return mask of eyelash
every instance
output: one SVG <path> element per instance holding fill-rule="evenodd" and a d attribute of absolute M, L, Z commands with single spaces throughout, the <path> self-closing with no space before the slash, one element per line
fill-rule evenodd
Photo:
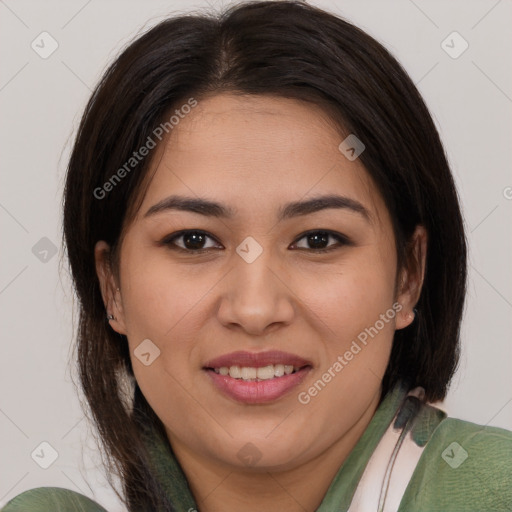
<path fill-rule="evenodd" d="M 190 254 L 202 254 L 210 251 L 211 248 L 195 250 L 185 249 L 174 244 L 174 241 L 188 234 L 196 234 L 205 235 L 218 243 L 219 243 L 216 239 L 205 231 L 197 230 L 183 230 L 166 236 L 159 244 L 168 246 L 170 249 Z M 353 244 L 347 237 L 339 233 L 328 230 L 314 230 L 301 234 L 294 244 L 311 234 L 325 234 L 329 237 L 335 238 L 341 245 L 337 244 L 330 248 L 324 249 L 298 249 L 300 250 L 304 250 L 315 253 L 327 253 L 340 248 L 343 246 L 349 246 Z"/>

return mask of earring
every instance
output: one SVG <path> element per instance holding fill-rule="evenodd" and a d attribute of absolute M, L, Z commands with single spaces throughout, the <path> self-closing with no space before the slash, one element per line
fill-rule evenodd
<path fill-rule="evenodd" d="M 111 320 L 115 320 L 116 318 L 111 314 L 107 314 L 106 318 L 110 321 Z M 119 287 L 118 289 L 117 287 L 117 291 L 120 291 Z"/>

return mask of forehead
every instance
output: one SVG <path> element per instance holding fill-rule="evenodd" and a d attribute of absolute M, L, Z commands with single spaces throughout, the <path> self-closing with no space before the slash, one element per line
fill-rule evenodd
<path fill-rule="evenodd" d="M 340 151 L 338 146 L 346 136 L 321 108 L 314 104 L 281 97 L 225 94 L 221 94 L 201 100 L 188 114 L 182 114 L 160 146 L 151 171 L 151 179 L 139 212 L 139 217 L 157 202 L 172 194 L 210 198 L 229 206 L 237 216 L 252 215 L 276 215 L 276 208 L 285 203 L 319 195 L 338 194 L 352 198 L 364 204 L 376 222 L 380 222 L 385 206 L 367 171 L 358 159 L 350 162 Z"/>

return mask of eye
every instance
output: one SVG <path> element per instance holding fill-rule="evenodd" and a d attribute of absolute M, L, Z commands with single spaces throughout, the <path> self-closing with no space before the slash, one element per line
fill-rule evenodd
<path fill-rule="evenodd" d="M 208 247 L 204 247 L 205 240 L 209 238 L 214 239 L 204 231 L 194 230 L 185 230 L 175 233 L 164 238 L 161 243 L 165 245 L 171 246 L 172 249 L 192 253 L 192 252 L 197 253 L 208 252 Z M 185 247 L 181 247 L 176 245 L 175 241 L 181 239 L 182 239 Z"/>
<path fill-rule="evenodd" d="M 309 250 L 315 253 L 323 253 L 328 252 L 335 250 L 341 246 L 346 245 L 351 245 L 350 240 L 345 236 L 339 233 L 332 232 L 327 230 L 318 230 L 316 231 L 311 231 L 302 235 L 298 240 L 306 239 L 306 243 L 313 245 L 313 248 Z M 319 248 L 328 242 L 329 238 L 335 239 L 339 243 L 334 245 L 327 248 Z"/>

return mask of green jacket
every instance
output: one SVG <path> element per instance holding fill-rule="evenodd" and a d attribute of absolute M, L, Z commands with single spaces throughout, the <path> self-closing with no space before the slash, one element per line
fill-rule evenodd
<path fill-rule="evenodd" d="M 456 419 L 448 418 L 444 412 L 430 405 L 422 405 L 411 430 L 411 437 L 418 446 L 425 446 L 406 489 L 397 512 L 512 512 L 512 432 L 501 428 L 483 426 Z M 347 512 L 359 481 L 372 454 L 403 402 L 408 390 L 398 385 L 385 396 L 364 433 L 338 471 L 329 488 L 317 512 Z M 85 496 L 70 490 L 56 487 L 40 487 L 23 492 L 7 503 L 0 512 L 107 512 L 103 507 Z M 173 454 L 167 440 L 153 434 L 146 439 L 156 473 L 178 512 L 187 512 L 191 509 L 199 510 L 190 491 L 184 474 Z"/>

